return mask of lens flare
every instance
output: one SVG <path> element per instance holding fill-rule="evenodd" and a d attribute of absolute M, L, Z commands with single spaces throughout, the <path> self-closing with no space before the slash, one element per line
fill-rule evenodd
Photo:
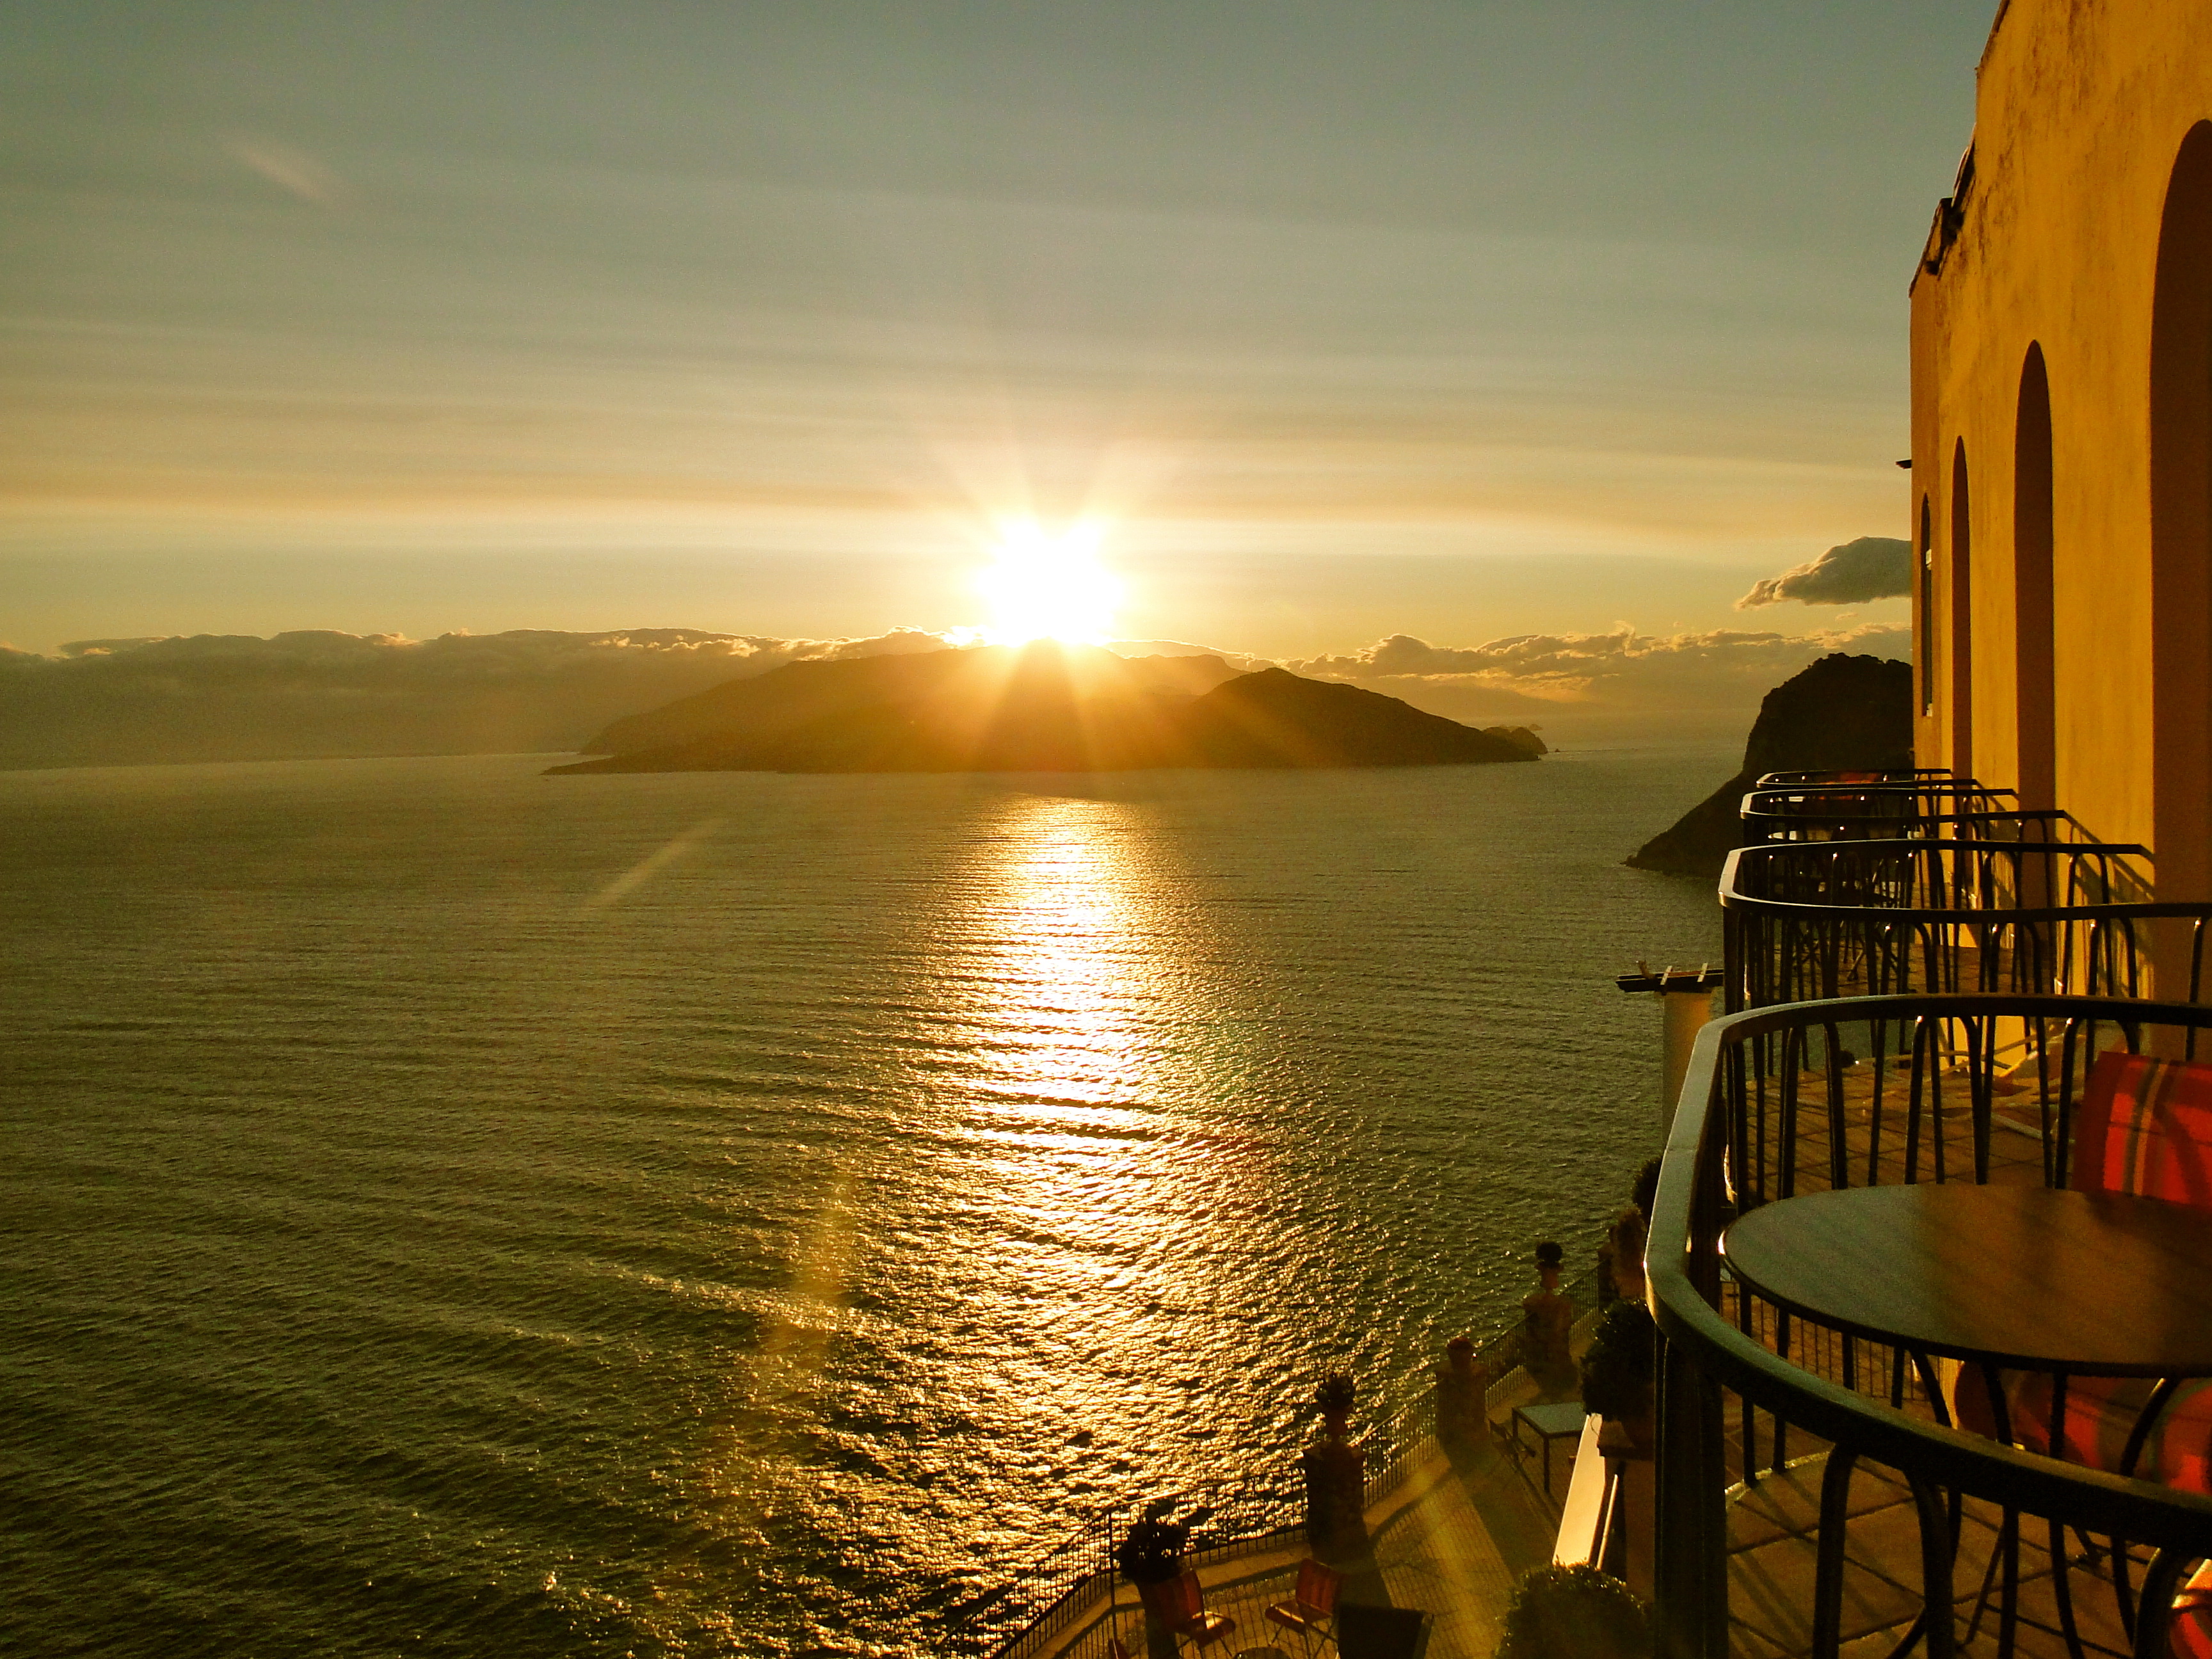
<path fill-rule="evenodd" d="M 1073 643 L 1099 643 L 1108 636 L 1121 594 L 1119 583 L 1104 569 L 1097 555 L 1103 532 L 1095 525 L 1079 523 L 1055 534 L 1030 521 L 1019 521 L 1003 525 L 997 562 L 979 578 L 979 586 L 992 608 L 993 622 L 987 632 L 995 644 L 1019 644 L 1042 637 Z"/>

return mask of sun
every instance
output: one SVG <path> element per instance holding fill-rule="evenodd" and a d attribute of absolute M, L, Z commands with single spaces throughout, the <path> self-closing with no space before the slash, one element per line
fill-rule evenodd
<path fill-rule="evenodd" d="M 997 644 L 1020 644 L 1042 637 L 1073 643 L 1099 643 L 1108 636 L 1121 594 L 1120 585 L 1103 567 L 1097 555 L 1103 532 L 1095 524 L 1079 523 L 1055 534 L 1030 521 L 1002 524 L 997 562 L 982 574 L 977 584 L 992 607 L 992 623 L 986 633 Z"/>

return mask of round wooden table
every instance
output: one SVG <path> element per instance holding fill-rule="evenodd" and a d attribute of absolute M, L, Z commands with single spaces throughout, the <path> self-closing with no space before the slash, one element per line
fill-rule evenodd
<path fill-rule="evenodd" d="M 1926 1355 L 1938 1355 L 1982 1366 L 1999 1439 L 2009 1437 L 2000 1368 L 2100 1376 L 2161 1378 L 2131 1436 L 2123 1472 L 2178 1379 L 2212 1375 L 2212 1212 L 2129 1194 L 1958 1183 L 1880 1186 L 1817 1193 L 1771 1203 L 1741 1218 L 1723 1232 L 1720 1250 L 1741 1285 L 1798 1316 L 1911 1353 L 1940 1421 L 1949 1419 Z M 1815 1631 L 1832 1638 L 1840 1616 L 1844 1526 L 1853 1455 L 1837 1449 L 1824 1475 L 1815 1590 Z M 1999 1653 L 2012 1652 L 2019 1595 L 2018 1516 L 2008 1505 L 2000 1531 L 2003 1577 Z M 2061 1517 L 2049 1519 L 2062 1632 L 2075 1659 L 2084 1652 L 2073 1613 Z M 2125 1556 L 2115 1555 L 2113 1586 L 2126 1617 Z"/>
<path fill-rule="evenodd" d="M 1796 1315 L 1848 1333 L 1929 1354 L 2014 1369 L 2108 1376 L 2212 1376 L 2212 1212 L 2155 1199 L 2031 1187 L 1921 1184 L 1879 1186 L 1819 1193 L 1770 1203 L 1741 1218 L 1723 1233 L 1720 1249 L 1736 1278 L 1762 1297 Z"/>

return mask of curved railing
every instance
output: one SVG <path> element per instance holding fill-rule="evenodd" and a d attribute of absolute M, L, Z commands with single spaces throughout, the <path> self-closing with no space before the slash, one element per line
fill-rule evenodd
<path fill-rule="evenodd" d="M 2077 843 L 2093 840 L 2067 812 L 2057 809 L 1934 811 L 1880 809 L 1857 798 L 1846 798 L 1838 805 L 1822 804 L 1818 810 L 1801 805 L 1786 811 L 1770 811 L 1754 805 L 1756 791 L 1740 811 L 1747 841 L 1755 844 L 1789 842 L 1936 837 L 1994 842 Z"/>
<path fill-rule="evenodd" d="M 1759 776 L 1754 785 L 1759 789 L 1799 787 L 1808 786 L 1861 786 L 1871 783 L 1911 782 L 1921 780 L 1947 781 L 1954 777 L 1950 768 L 1879 768 L 1858 771 L 1833 769 L 1769 772 Z"/>
<path fill-rule="evenodd" d="M 1719 889 L 1728 965 L 1724 996 L 1729 1011 L 1835 997 L 1926 992 L 2142 996 L 2163 985 L 2175 1001 L 2200 1000 L 2211 903 L 2142 901 L 2149 886 L 2145 849 L 2128 844 L 2040 844 L 1891 840 L 1787 843 L 1738 848 L 1725 866 Z"/>
<path fill-rule="evenodd" d="M 1814 1333 L 1726 1280 L 1718 1244 L 1723 1228 L 1739 1213 L 1802 1190 L 1897 1181 L 1990 1180 L 1992 1164 L 2018 1155 L 2023 1176 L 2063 1186 L 2073 1095 L 2088 1057 L 2107 1045 L 2174 1052 L 2212 1023 L 2212 1010 L 2177 1005 L 2063 997 L 1928 996 L 1844 1000 L 1756 1010 L 1716 1021 L 1700 1034 L 1668 1145 L 1647 1261 L 1650 1302 L 1661 1334 L 1655 1602 L 1667 1659 L 1725 1659 L 1731 1648 L 1731 1497 L 1783 1468 L 1791 1431 L 1826 1441 L 1810 1605 L 1795 1609 L 1818 1659 L 1839 1650 L 1852 1468 L 1866 1462 L 1898 1470 L 1911 1491 L 1921 1609 L 1897 1651 L 1923 1641 L 1930 1659 L 1948 1659 L 1955 1649 L 1957 1506 L 1971 1498 L 2045 1522 L 2061 1568 L 2053 1583 L 2068 1645 L 2080 1652 L 2063 1528 L 2109 1537 L 2108 1563 L 2129 1560 L 2125 1540 L 2154 1552 L 2133 1595 L 2125 1566 L 2082 1592 L 2116 1595 L 2138 1659 L 2165 1659 L 2172 1598 L 2193 1564 L 2212 1555 L 2212 1498 L 2033 1455 L 1939 1424 L 1907 1356 L 1863 1339 Z M 2033 1032 L 2047 1062 L 2033 1110 L 2004 1095 L 1991 1034 L 2001 1028 Z M 1852 1026 L 1888 1034 L 1855 1064 L 1840 1063 L 1839 1033 Z"/>
<path fill-rule="evenodd" d="M 1983 784 L 1978 779 L 1954 777 L 1947 775 L 1882 780 L 1850 780 L 1771 785 L 1762 782 L 1750 793 L 1769 798 L 1778 811 L 1794 802 L 1803 802 L 1808 811 L 1820 811 L 1840 799 L 1859 799 L 1917 802 L 1927 811 L 1958 810 L 2002 811 L 2018 806 L 2015 790 Z"/>

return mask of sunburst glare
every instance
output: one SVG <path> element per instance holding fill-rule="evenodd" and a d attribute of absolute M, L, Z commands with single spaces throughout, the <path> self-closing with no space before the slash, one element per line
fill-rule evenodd
<path fill-rule="evenodd" d="M 979 586 L 992 608 L 992 624 L 986 632 L 995 644 L 1019 644 L 1043 637 L 1079 643 L 1099 643 L 1108 636 L 1121 595 L 1120 584 L 1103 567 L 1097 556 L 1103 532 L 1098 526 L 1083 521 L 1055 533 L 1030 520 L 1018 520 L 1002 525 L 997 561 L 979 578 Z"/>

